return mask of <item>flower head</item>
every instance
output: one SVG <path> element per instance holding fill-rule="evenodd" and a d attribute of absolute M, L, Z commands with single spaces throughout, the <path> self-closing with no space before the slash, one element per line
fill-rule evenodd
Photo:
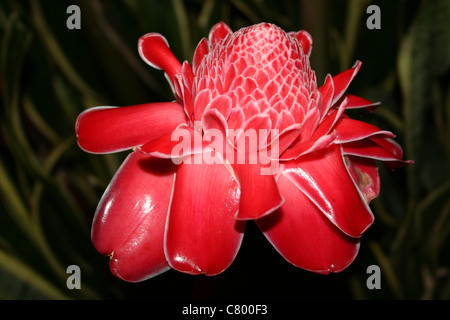
<path fill-rule="evenodd" d="M 401 147 L 392 140 L 393 134 L 345 115 L 344 110 L 354 108 L 374 108 L 379 105 L 345 92 L 361 66 L 359 60 L 352 68 L 333 77 L 328 75 L 323 85 L 319 87 L 309 62 L 313 39 L 306 31 L 286 32 L 273 24 L 263 23 L 243 28 L 233 33 L 225 23 L 219 23 L 210 30 L 209 39 L 202 39 L 195 50 L 192 64 L 179 62 L 172 53 L 165 38 L 153 32 L 140 38 L 138 47 L 141 57 L 151 66 L 164 70 L 176 96 L 176 101 L 146 104 L 121 108 L 111 107 L 92 108 L 79 115 L 76 125 L 79 146 L 88 152 L 105 153 L 134 148 L 114 177 L 98 205 L 92 228 L 93 243 L 99 252 L 111 256 L 110 267 L 115 275 L 128 281 L 139 281 L 154 276 L 171 268 L 191 274 L 217 275 L 230 265 L 238 252 L 243 236 L 246 220 L 254 220 L 271 243 L 286 260 L 299 267 L 319 273 L 338 272 L 347 267 L 357 255 L 361 235 L 371 224 L 374 218 L 368 204 L 381 191 L 376 161 L 381 160 L 393 168 L 404 164 Z"/>

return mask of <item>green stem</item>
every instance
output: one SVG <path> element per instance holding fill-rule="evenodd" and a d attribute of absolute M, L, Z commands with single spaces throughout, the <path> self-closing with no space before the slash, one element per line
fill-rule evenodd
<path fill-rule="evenodd" d="M 402 299 L 404 296 L 400 283 L 390 262 L 388 258 L 385 254 L 380 246 L 376 242 L 372 241 L 369 244 L 369 245 L 377 260 L 383 273 L 386 277 L 388 283 L 394 292 L 394 293 L 398 299 Z"/>
<path fill-rule="evenodd" d="M 84 104 L 91 106 L 100 104 L 101 99 L 98 96 L 82 79 L 65 55 L 47 24 L 40 8 L 39 1 L 35 0 L 34 1 L 30 1 L 32 14 L 32 20 L 42 40 L 45 44 L 50 54 L 63 73 L 69 80 L 81 93 L 84 99 Z"/>
<path fill-rule="evenodd" d="M 347 10 L 345 34 L 345 41 L 341 58 L 341 70 L 348 69 L 353 64 L 354 54 L 360 28 L 360 23 L 363 12 L 370 2 L 370 0 L 350 0 L 348 6 Z"/>
<path fill-rule="evenodd" d="M 67 296 L 57 288 L 50 283 L 49 281 L 20 261 L 0 249 L 0 266 L 4 269 L 9 273 L 15 276 L 52 299 L 63 300 L 67 300 L 70 298 Z"/>
<path fill-rule="evenodd" d="M 176 19 L 178 24 L 181 37 L 182 46 L 183 50 L 183 54 L 186 59 L 191 56 L 193 51 L 192 48 L 192 44 L 190 31 L 189 20 L 187 14 L 187 12 L 182 0 L 172 0 L 175 12 Z"/>
<path fill-rule="evenodd" d="M 10 178 L 2 162 L 0 162 L 0 189 L 4 199 L 8 204 L 11 209 L 6 211 L 10 212 L 11 217 L 22 230 L 23 230 L 24 234 L 28 234 L 32 227 L 31 220 L 28 211 L 21 198 L 18 192 Z"/>

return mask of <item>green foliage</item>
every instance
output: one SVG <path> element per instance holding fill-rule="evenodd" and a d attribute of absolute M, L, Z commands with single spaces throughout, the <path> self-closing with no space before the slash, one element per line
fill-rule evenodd
<path fill-rule="evenodd" d="M 418 1 L 358 0 L 338 1 L 250 0 L 165 0 L 81 0 L 77 1 L 47 0 L 20 1 L 6 0 L 0 4 L 0 148 L 0 299 L 199 298 L 237 297 L 242 298 L 332 298 L 339 297 L 363 299 L 450 299 L 450 142 L 450 27 L 450 2 L 446 0 Z M 274 22 L 286 30 L 307 29 L 315 39 L 311 60 L 321 85 L 327 72 L 334 75 L 352 65 L 355 60 L 363 60 L 363 67 L 350 88 L 352 93 L 383 103 L 374 113 L 357 111 L 351 114 L 397 134 L 397 140 L 405 149 L 405 158 L 416 160 L 414 165 L 393 171 L 380 167 L 382 186 L 380 197 L 371 204 L 377 220 L 363 236 L 359 255 L 354 263 L 341 274 L 320 276 L 292 267 L 280 257 L 254 226 L 249 226 L 240 252 L 234 264 L 224 274 L 210 278 L 188 276 L 171 271 L 143 283 L 128 284 L 109 275 L 107 259 L 95 252 L 90 241 L 90 226 L 99 198 L 126 154 L 94 156 L 85 153 L 77 147 L 74 126 L 77 115 L 87 108 L 100 105 L 130 105 L 148 102 L 173 100 L 172 93 L 161 72 L 148 67 L 137 55 L 137 39 L 147 32 L 160 32 L 166 37 L 179 61 L 190 60 L 198 41 L 207 34 L 211 26 L 222 19 L 234 30 L 243 26 L 263 21 Z M 366 286 L 367 266 L 379 264 L 382 274 L 382 290 L 369 290 Z M 66 267 L 74 264 L 80 266 L 82 273 L 82 290 L 68 290 Z M 77 3 L 82 13 L 81 30 L 70 30 L 66 27 L 67 7 Z M 366 9 L 372 3 L 381 8 L 381 29 L 368 30 Z"/>

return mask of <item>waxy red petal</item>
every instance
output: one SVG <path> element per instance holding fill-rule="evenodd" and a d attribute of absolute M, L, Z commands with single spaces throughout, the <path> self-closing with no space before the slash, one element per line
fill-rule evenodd
<path fill-rule="evenodd" d="M 186 61 L 184 61 L 182 65 L 182 76 L 183 82 L 186 87 L 188 90 L 189 94 L 192 94 L 192 91 L 194 79 L 195 76 L 193 72 L 192 68 L 188 62 Z"/>
<path fill-rule="evenodd" d="M 402 149 L 394 140 L 390 139 L 367 139 L 367 140 L 351 142 L 342 145 L 344 155 L 350 155 L 373 159 L 383 161 L 392 169 L 404 166 L 404 165 L 413 163 L 413 161 L 406 160 L 402 160 Z M 376 140 L 377 142 L 372 141 Z"/>
<path fill-rule="evenodd" d="M 338 272 L 346 268 L 356 257 L 359 247 L 359 238 L 353 238 L 346 235 L 327 219 L 319 209 L 304 194 L 291 180 L 282 174 L 278 181 L 278 188 L 286 200 L 282 207 L 270 215 L 256 221 L 259 227 L 271 243 L 286 260 L 298 267 L 311 271 L 324 274 L 332 272 Z"/>
<path fill-rule="evenodd" d="M 261 153 L 252 155 L 245 154 L 247 164 L 234 164 L 233 168 L 237 178 L 241 192 L 241 196 L 239 206 L 239 211 L 236 218 L 241 220 L 256 219 L 271 213 L 280 207 L 284 201 L 283 197 L 279 193 L 275 179 L 271 170 L 270 163 L 262 164 L 259 158 Z"/>
<path fill-rule="evenodd" d="M 323 149 L 327 147 L 332 143 L 333 143 L 336 138 L 336 133 L 331 134 L 322 136 L 316 140 L 311 140 L 307 142 L 303 143 L 299 143 L 286 150 L 280 157 L 283 161 L 296 159 L 309 153 L 316 152 Z"/>
<path fill-rule="evenodd" d="M 322 96 L 323 109 L 322 112 L 322 119 L 326 116 L 329 110 L 333 105 L 334 89 L 334 84 L 331 75 L 327 74 L 324 84 L 318 89 Z"/>
<path fill-rule="evenodd" d="M 194 52 L 193 60 L 192 65 L 192 69 L 194 73 L 194 75 L 197 71 L 198 67 L 201 63 L 203 59 L 204 56 L 209 53 L 210 45 L 209 46 L 209 41 L 205 38 L 203 38 L 198 44 Z"/>
<path fill-rule="evenodd" d="M 223 22 L 219 22 L 212 27 L 209 34 L 209 40 L 211 44 L 214 44 L 224 39 L 228 34 L 232 33 L 232 31 L 228 25 Z"/>
<path fill-rule="evenodd" d="M 278 135 L 270 135 L 270 142 L 268 145 L 268 152 L 271 158 L 279 158 L 282 153 L 293 144 L 294 141 L 298 138 L 301 133 L 302 125 L 300 124 L 294 124 L 283 131 Z M 272 152 L 273 148 L 278 148 L 278 153 L 276 154 L 273 150 Z"/>
<path fill-rule="evenodd" d="M 302 46 L 304 54 L 305 54 L 309 57 L 311 53 L 312 49 L 313 40 L 311 35 L 306 31 L 304 30 L 300 30 L 302 31 L 294 32 L 289 32 L 289 34 L 295 37 L 298 41 L 301 46 Z"/>
<path fill-rule="evenodd" d="M 144 144 L 138 149 L 143 153 L 158 158 L 164 158 L 168 159 L 170 158 L 177 164 L 181 162 L 183 158 L 192 154 L 197 154 L 202 152 L 207 143 L 208 142 L 203 141 L 201 133 L 193 128 L 186 125 L 182 125 L 171 132 L 165 135 Z"/>
<path fill-rule="evenodd" d="M 361 97 L 349 94 L 347 94 L 342 97 L 348 99 L 347 109 L 356 109 L 363 108 L 369 111 L 373 111 L 378 107 L 380 106 L 380 102 L 375 102 L 375 103 Z"/>
<path fill-rule="evenodd" d="M 361 157 L 347 156 L 346 160 L 348 164 L 347 166 L 352 177 L 358 187 L 363 195 L 367 203 L 371 203 L 369 202 L 380 194 L 380 180 L 378 172 L 378 167 L 376 161 L 372 159 L 363 158 Z"/>
<path fill-rule="evenodd" d="M 254 116 L 247 120 L 244 124 L 242 130 L 237 130 L 236 141 L 238 147 L 244 152 L 253 152 L 260 148 L 265 146 L 269 137 L 271 128 L 271 120 L 269 115 L 261 113 Z M 245 148 L 240 147 L 245 145 Z M 242 149 L 246 149 L 245 151 Z"/>
<path fill-rule="evenodd" d="M 85 151 L 93 153 L 108 153 L 120 151 L 144 144 L 148 141 L 155 139 L 174 130 L 179 125 L 186 122 L 187 118 L 180 104 L 172 102 L 166 102 L 164 103 L 152 103 L 126 107 L 98 107 L 89 109 L 81 113 L 78 117 L 76 123 L 76 132 L 79 146 Z"/>
<path fill-rule="evenodd" d="M 330 133 L 335 125 L 341 118 L 344 114 L 345 109 L 347 105 L 347 101 L 348 100 L 344 99 L 337 108 L 332 109 L 332 111 L 328 112 L 327 116 L 322 120 L 320 124 L 312 135 L 311 140 L 315 140 Z"/>
<path fill-rule="evenodd" d="M 315 132 L 321 121 L 321 115 L 319 109 L 314 106 L 311 106 L 312 103 L 316 103 L 314 101 L 310 101 L 310 107 L 308 112 L 302 122 L 303 128 L 302 127 L 301 137 L 301 142 L 305 142 L 311 140 Z"/>
<path fill-rule="evenodd" d="M 337 75 L 332 78 L 334 86 L 334 92 L 333 96 L 332 105 L 334 105 L 343 95 L 354 78 L 358 72 L 362 64 L 362 62 L 357 60 L 355 64 L 352 68 L 345 71 Z"/>
<path fill-rule="evenodd" d="M 298 157 L 326 148 L 330 144 L 336 140 L 337 136 L 336 131 L 332 130 L 334 126 L 344 113 L 347 101 L 348 100 L 344 99 L 339 106 L 327 115 L 316 129 L 312 135 L 309 140 L 302 142 L 293 145 L 282 154 L 280 158 L 284 160 L 290 160 L 300 158 Z M 318 113 L 315 114 L 318 116 Z"/>
<path fill-rule="evenodd" d="M 359 237 L 371 224 L 374 218 L 372 213 L 359 190 L 351 178 L 344 163 L 339 145 L 332 145 L 327 148 L 316 152 L 307 154 L 295 160 L 286 163 L 283 174 L 295 184 L 322 212 L 329 220 L 345 233 L 352 237 Z M 339 182 L 337 186 L 335 182 Z"/>
<path fill-rule="evenodd" d="M 102 198 L 99 204 L 93 221 L 92 232 L 92 240 L 96 249 L 102 254 L 110 256 L 110 267 L 113 274 L 122 279 L 133 282 L 145 280 L 169 269 L 164 253 L 164 232 L 171 191 L 173 186 L 175 167 L 170 160 L 152 159 L 138 152 L 134 152 L 129 155 L 115 175 Z"/>
<path fill-rule="evenodd" d="M 239 205 L 239 188 L 232 176 L 223 164 L 192 164 L 182 163 L 177 170 L 175 184 L 170 211 L 167 223 L 165 246 L 165 253 L 171 267 L 179 271 L 191 274 L 199 274 L 214 275 L 222 272 L 232 263 L 239 249 L 243 235 L 245 222 L 235 220 L 235 215 Z"/>
<path fill-rule="evenodd" d="M 371 137 L 394 138 L 395 136 L 392 132 L 386 131 L 381 130 L 377 127 L 367 123 L 349 118 L 341 118 L 334 127 L 337 133 L 337 138 L 335 143 L 344 143 L 361 140 Z"/>
<path fill-rule="evenodd" d="M 148 33 L 140 38 L 138 44 L 138 50 L 141 58 L 151 66 L 155 68 L 164 70 L 167 75 L 172 83 L 173 85 L 174 79 L 175 74 L 181 74 L 182 65 L 181 64 L 174 55 L 170 49 L 167 40 L 161 35 L 157 33 Z"/>
<path fill-rule="evenodd" d="M 230 97 L 226 96 L 218 96 L 209 101 L 209 102 L 203 111 L 203 116 L 207 113 L 212 109 L 214 109 L 218 111 L 218 112 L 222 114 L 225 121 L 227 120 L 231 113 L 232 107 L 232 102 Z"/>

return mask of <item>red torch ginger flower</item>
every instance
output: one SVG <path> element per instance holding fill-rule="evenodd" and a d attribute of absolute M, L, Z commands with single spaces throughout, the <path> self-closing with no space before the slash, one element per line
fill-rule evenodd
<path fill-rule="evenodd" d="M 233 33 L 225 23 L 219 23 L 210 30 L 209 39 L 202 39 L 195 50 L 192 64 L 179 62 L 172 53 L 165 38 L 159 34 L 151 33 L 140 38 L 138 47 L 141 57 L 151 66 L 164 70 L 176 97 L 176 101 L 155 103 L 120 108 L 112 107 L 99 107 L 86 110 L 77 118 L 76 129 L 80 148 L 93 153 L 108 153 L 134 148 L 112 180 L 98 206 L 92 226 L 92 241 L 99 252 L 110 257 L 110 268 L 115 275 L 127 281 L 142 281 L 172 268 L 185 273 L 214 275 L 222 272 L 231 264 L 239 249 L 243 237 L 246 220 L 254 220 L 271 243 L 286 260 L 301 268 L 324 274 L 341 271 L 353 261 L 358 252 L 361 234 L 372 224 L 374 218 L 368 204 L 381 191 L 376 161 L 381 160 L 393 168 L 404 164 L 401 147 L 392 140 L 393 134 L 345 115 L 344 110 L 354 108 L 374 108 L 377 104 L 344 92 L 362 65 L 358 61 L 354 67 L 333 77 L 328 75 L 320 88 L 309 62 L 313 38 L 305 31 L 287 33 L 273 24 L 263 23 L 240 29 Z"/>

